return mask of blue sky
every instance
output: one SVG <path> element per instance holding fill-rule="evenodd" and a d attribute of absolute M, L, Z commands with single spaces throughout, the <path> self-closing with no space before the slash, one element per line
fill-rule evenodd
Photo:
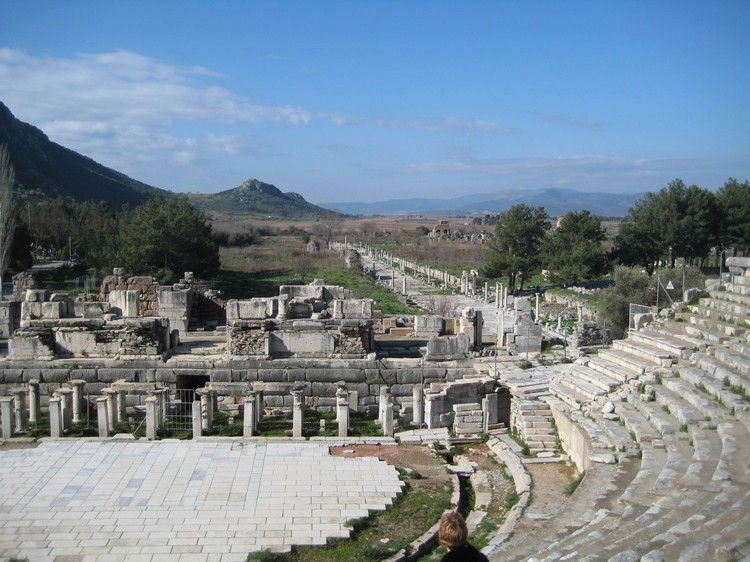
<path fill-rule="evenodd" d="M 0 98 L 16 116 L 41 128 L 54 140 L 147 183 L 177 191 L 219 192 L 253 176 L 316 202 L 369 201 L 408 197 L 451 197 L 471 193 L 561 187 L 590 191 L 632 192 L 659 189 L 675 177 L 713 189 L 730 177 L 750 179 L 750 83 L 749 2 L 155 2 L 28 2 L 0 0 Z"/>

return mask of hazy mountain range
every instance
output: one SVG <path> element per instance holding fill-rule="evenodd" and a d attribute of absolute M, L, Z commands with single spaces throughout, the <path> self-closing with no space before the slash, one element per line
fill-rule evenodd
<path fill-rule="evenodd" d="M 506 210 L 517 203 L 524 203 L 531 206 L 544 206 L 549 215 L 561 215 L 571 210 L 589 210 L 594 214 L 604 216 L 624 216 L 637 199 L 643 197 L 645 193 L 627 194 L 623 193 L 583 192 L 571 189 L 550 188 L 548 189 L 507 191 L 494 193 L 472 194 L 448 199 L 422 198 L 395 199 L 370 203 L 345 202 L 333 203 L 319 203 L 324 207 L 348 214 L 371 215 L 425 214 L 436 215 L 470 215 L 495 214 Z"/>

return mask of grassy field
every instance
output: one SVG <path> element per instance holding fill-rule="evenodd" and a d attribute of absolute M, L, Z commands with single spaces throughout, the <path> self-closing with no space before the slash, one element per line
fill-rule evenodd
<path fill-rule="evenodd" d="M 308 283 L 317 278 L 323 279 L 327 284 L 339 285 L 348 288 L 359 298 L 372 298 L 383 314 L 414 314 L 420 311 L 401 303 L 393 292 L 379 285 L 370 277 L 359 270 L 345 269 L 343 261 L 337 253 L 326 250 L 311 254 L 306 253 L 304 237 L 300 235 L 279 234 L 270 236 L 263 236 L 260 244 L 243 247 L 222 248 L 220 253 L 222 267 L 213 284 L 228 298 L 268 297 L 278 295 L 278 285 L 301 282 Z"/>

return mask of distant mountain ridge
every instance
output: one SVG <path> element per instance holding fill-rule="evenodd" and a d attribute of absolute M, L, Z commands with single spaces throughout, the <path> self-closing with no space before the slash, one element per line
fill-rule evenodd
<path fill-rule="evenodd" d="M 198 208 L 213 215 L 235 218 L 282 218 L 294 220 L 301 220 L 318 218 L 325 209 L 308 202 L 300 194 L 293 192 L 283 192 L 273 185 L 251 178 L 234 188 L 216 193 L 204 194 L 188 194 L 189 201 Z"/>
<path fill-rule="evenodd" d="M 117 171 L 102 165 L 87 157 L 53 142 L 38 128 L 18 120 L 4 104 L 0 101 L 0 145 L 6 145 L 15 171 L 16 192 L 21 201 L 38 201 L 54 199 L 60 197 L 77 201 L 92 200 L 104 200 L 114 209 L 118 209 L 125 203 L 135 206 L 157 196 L 174 196 L 171 192 L 151 186 L 133 179 Z"/>
<path fill-rule="evenodd" d="M 345 202 L 327 203 L 320 203 L 320 205 L 347 214 L 372 215 L 426 214 L 445 215 L 478 215 L 503 212 L 515 204 L 522 203 L 532 206 L 544 206 L 549 215 L 561 215 L 573 210 L 579 211 L 586 209 L 597 215 L 604 216 L 625 216 L 636 200 L 642 198 L 646 193 L 625 193 L 583 192 L 571 189 L 557 188 L 534 190 L 517 190 L 493 193 L 472 194 L 448 199 L 422 198 L 395 199 L 370 203 Z"/>

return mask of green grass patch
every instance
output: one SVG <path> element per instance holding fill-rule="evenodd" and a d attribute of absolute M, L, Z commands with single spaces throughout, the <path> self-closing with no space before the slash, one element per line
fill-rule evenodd
<path fill-rule="evenodd" d="M 564 492 L 567 496 L 571 496 L 575 491 L 585 477 L 585 470 L 579 474 L 579 475 L 573 482 L 566 487 Z"/>

